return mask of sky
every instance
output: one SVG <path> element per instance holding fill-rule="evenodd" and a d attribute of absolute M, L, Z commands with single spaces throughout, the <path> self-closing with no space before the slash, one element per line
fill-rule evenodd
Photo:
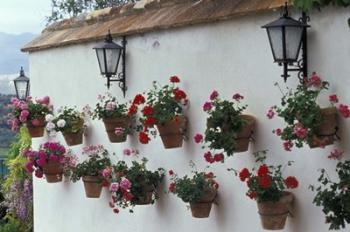
<path fill-rule="evenodd" d="M 45 28 L 45 16 L 50 15 L 51 9 L 51 0 L 0 0 L 0 32 L 3 32 L 11 34 L 19 34 L 28 32 L 38 34 Z"/>

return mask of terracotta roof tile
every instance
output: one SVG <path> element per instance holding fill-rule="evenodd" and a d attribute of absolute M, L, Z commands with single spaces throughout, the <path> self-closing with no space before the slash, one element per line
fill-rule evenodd
<path fill-rule="evenodd" d="M 109 8 L 92 12 L 88 14 L 83 14 L 75 18 L 68 19 L 54 24 L 48 27 L 36 38 L 25 46 L 22 51 L 29 52 L 74 44 L 98 40 L 103 38 L 109 29 L 114 37 L 167 29 L 169 28 L 182 27 L 196 24 L 213 22 L 221 20 L 225 20 L 244 15 L 275 9 L 283 5 L 286 0 L 142 0 L 143 2 L 129 4 L 119 7 Z"/>

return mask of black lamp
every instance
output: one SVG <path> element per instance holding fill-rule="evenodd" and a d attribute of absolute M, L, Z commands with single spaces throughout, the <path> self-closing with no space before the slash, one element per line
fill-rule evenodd
<path fill-rule="evenodd" d="M 20 74 L 21 75 L 13 80 L 15 88 L 17 98 L 21 100 L 25 100 L 29 95 L 30 85 L 30 81 L 28 77 L 26 76 L 25 75 L 23 68 L 24 67 L 21 67 Z"/>
<path fill-rule="evenodd" d="M 307 28 L 310 26 L 306 23 L 309 19 L 305 12 L 302 13 L 302 16 L 299 21 L 294 19 L 289 16 L 287 2 L 283 8 L 282 16 L 278 19 L 261 27 L 266 29 L 268 36 L 274 60 L 276 62 L 284 67 L 284 71 L 282 77 L 284 78 L 285 82 L 289 76 L 287 71 L 299 71 L 298 77 L 302 83 L 307 76 Z M 302 58 L 298 61 L 299 53 L 302 47 Z M 292 66 L 295 68 L 288 68 L 288 66 Z M 293 64 L 297 62 L 297 66 Z"/>
<path fill-rule="evenodd" d="M 97 57 L 101 74 L 107 78 L 107 87 L 109 90 L 111 82 L 119 82 L 119 86 L 122 90 L 125 98 L 126 86 L 125 65 L 126 39 L 127 38 L 123 37 L 122 46 L 118 45 L 114 41 L 109 31 L 104 41 L 93 48 L 96 52 Z M 121 59 L 122 61 L 122 69 L 118 74 L 118 68 Z"/>

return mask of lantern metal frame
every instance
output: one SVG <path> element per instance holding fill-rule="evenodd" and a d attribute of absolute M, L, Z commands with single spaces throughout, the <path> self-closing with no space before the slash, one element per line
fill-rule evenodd
<path fill-rule="evenodd" d="M 298 72 L 298 78 L 300 83 L 304 83 L 307 78 L 308 74 L 308 57 L 307 34 L 307 30 L 310 26 L 307 24 L 310 20 L 310 17 L 303 11 L 301 16 L 298 21 L 293 19 L 289 15 L 287 1 L 284 6 L 281 7 L 281 17 L 277 20 L 261 27 L 266 29 L 269 34 L 268 29 L 274 27 L 281 27 L 282 31 L 283 55 L 285 56 L 286 52 L 286 40 L 285 35 L 286 37 L 285 27 L 288 26 L 302 27 L 302 35 L 300 43 L 298 47 L 297 56 L 297 60 L 291 60 L 284 57 L 284 59 L 276 59 L 272 45 L 272 41 L 269 35 L 269 40 L 274 59 L 280 66 L 283 66 L 283 74 L 280 76 L 284 78 L 285 83 L 290 76 L 287 72 Z M 289 23 L 285 25 L 282 23 L 288 23 Z M 300 50 L 301 52 L 301 58 L 300 55 Z"/>
<path fill-rule="evenodd" d="M 96 49 L 117 49 L 115 48 L 121 49 L 121 53 L 117 59 L 117 64 L 115 72 L 111 73 L 107 72 L 107 64 L 106 59 L 107 61 L 106 53 L 104 53 L 104 58 L 103 56 L 105 67 L 106 74 L 102 74 L 102 71 L 100 70 L 102 75 L 104 75 L 107 79 L 107 88 L 109 89 L 111 85 L 111 82 L 118 82 L 118 86 L 122 91 L 123 92 L 123 96 L 125 97 L 127 88 L 126 83 L 126 49 L 127 41 L 125 36 L 122 37 L 121 47 L 119 44 L 114 43 L 113 38 L 110 32 L 111 31 L 109 31 L 105 38 L 103 45 L 100 47 L 97 46 L 92 49 L 98 50 Z M 120 61 L 121 60 L 122 71 L 118 72 Z M 100 61 L 98 58 L 99 66 L 100 68 Z"/>
<path fill-rule="evenodd" d="M 25 100 L 29 95 L 30 89 L 30 81 L 29 77 L 25 76 L 25 73 L 23 67 L 21 67 L 20 71 L 20 75 L 16 78 L 13 80 L 16 93 L 16 97 L 21 100 Z M 26 90 L 24 98 L 21 98 L 19 92 L 19 88 L 18 90 L 16 82 L 26 82 Z"/>

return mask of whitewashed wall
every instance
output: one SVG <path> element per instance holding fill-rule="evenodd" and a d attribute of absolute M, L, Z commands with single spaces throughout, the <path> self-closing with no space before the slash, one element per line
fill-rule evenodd
<path fill-rule="evenodd" d="M 287 171 L 286 175 L 296 175 L 300 181 L 300 187 L 294 191 L 296 197 L 294 218 L 289 218 L 285 231 L 292 232 L 320 232 L 328 230 L 321 208 L 315 207 L 312 203 L 314 194 L 308 190 L 309 184 L 315 183 L 319 174 L 316 169 L 323 168 L 333 170 L 336 162 L 327 159 L 328 152 L 337 147 L 349 150 L 350 122 L 340 120 L 342 141 L 334 146 L 330 146 L 325 149 L 295 149 L 289 153 L 284 151 L 278 138 L 270 132 L 274 129 L 283 125 L 279 120 L 269 120 L 265 117 L 266 111 L 270 106 L 279 103 L 281 95 L 274 83 L 281 80 L 282 69 L 272 62 L 272 57 L 266 34 L 260 27 L 278 16 L 278 12 L 240 18 L 229 21 L 128 37 L 127 70 L 127 99 L 131 99 L 134 95 L 150 88 L 153 79 L 166 84 L 170 75 L 178 75 L 182 81 L 181 85 L 188 94 L 191 102 L 187 115 L 190 120 L 188 137 L 192 138 L 197 132 L 203 132 L 205 128 L 206 114 L 200 109 L 213 89 L 218 90 L 223 97 L 230 98 L 234 93 L 238 92 L 245 96 L 245 102 L 249 105 L 247 112 L 256 116 L 258 120 L 255 136 L 256 141 L 250 148 L 249 152 L 237 154 L 222 164 L 214 164 L 211 168 L 217 175 L 220 185 L 219 205 L 213 208 L 209 219 L 194 219 L 184 203 L 173 195 L 163 194 L 155 206 L 137 206 L 134 214 L 130 214 L 125 210 L 116 216 L 108 206 L 108 193 L 104 190 L 101 199 L 86 199 L 82 182 L 75 183 L 48 184 L 43 180 L 34 179 L 34 190 L 35 232 L 79 232 L 126 231 L 135 232 L 222 231 L 262 231 L 255 201 L 250 200 L 245 196 L 246 186 L 225 169 L 232 168 L 252 167 L 255 162 L 250 152 L 265 149 L 271 150 L 268 160 L 272 163 L 283 163 L 289 160 L 295 160 L 295 165 Z M 64 105 L 83 107 L 86 103 L 95 106 L 97 95 L 106 91 L 105 80 L 100 76 L 97 61 L 93 49 L 94 43 L 90 43 L 30 53 L 30 74 L 32 86 L 32 95 L 38 97 L 49 95 L 56 107 Z M 337 93 L 341 101 L 350 103 L 350 93 L 348 89 L 350 85 L 350 31 L 345 20 L 350 16 L 348 10 L 334 8 L 312 13 L 311 18 L 309 36 L 309 69 L 317 71 L 323 77 L 331 82 L 330 93 Z M 185 142 L 182 149 L 164 150 L 159 137 L 148 145 L 142 145 L 137 142 L 137 136 L 129 137 L 126 144 L 110 144 L 101 121 L 93 121 L 84 144 L 103 144 L 122 159 L 122 148 L 135 147 L 150 160 L 149 165 L 152 168 L 162 167 L 175 170 L 180 175 L 191 172 L 188 164 L 189 160 L 194 160 L 200 168 L 204 167 L 203 151 L 192 140 Z M 109 91 L 123 101 L 121 92 L 115 84 Z M 38 146 L 45 139 L 34 139 L 34 147 Z M 287 85 L 295 85 L 298 79 L 290 78 Z M 78 154 L 81 150 L 81 146 L 77 146 L 72 149 Z M 164 190 L 170 181 L 165 179 Z M 323 98 L 325 103 L 328 95 Z"/>

